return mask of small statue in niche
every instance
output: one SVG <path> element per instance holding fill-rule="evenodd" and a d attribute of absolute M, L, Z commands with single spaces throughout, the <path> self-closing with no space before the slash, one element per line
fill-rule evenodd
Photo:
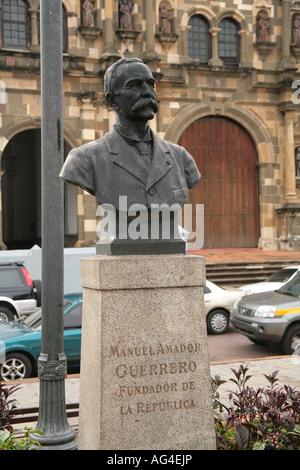
<path fill-rule="evenodd" d="M 120 0 L 119 6 L 120 16 L 120 29 L 123 30 L 130 30 L 130 32 L 133 28 L 132 25 L 131 16 L 132 4 L 133 3 L 122 0 Z"/>
<path fill-rule="evenodd" d="M 297 147 L 296 150 L 295 160 L 296 166 L 295 164 L 296 168 L 296 176 L 299 177 L 300 177 L 300 147 Z"/>
<path fill-rule="evenodd" d="M 300 45 L 300 15 L 296 15 L 293 22 L 293 36 L 292 45 Z"/>
<path fill-rule="evenodd" d="M 257 17 L 258 37 L 258 41 L 261 42 L 268 42 L 269 40 L 269 31 L 268 33 L 269 25 L 269 20 L 267 14 L 264 12 L 259 12 Z"/>
<path fill-rule="evenodd" d="M 91 0 L 85 0 L 82 6 L 82 12 L 83 22 L 83 26 L 90 27 L 95 27 L 95 8 Z"/>
<path fill-rule="evenodd" d="M 170 12 L 166 9 L 166 5 L 163 3 L 162 3 L 159 8 L 160 16 L 160 31 L 163 33 L 167 34 L 171 34 L 171 17 Z"/>

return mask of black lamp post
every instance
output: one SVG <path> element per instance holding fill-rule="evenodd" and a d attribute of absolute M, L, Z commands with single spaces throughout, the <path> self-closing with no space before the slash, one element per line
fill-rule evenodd
<path fill-rule="evenodd" d="M 70 427 L 67 421 L 65 399 L 66 358 L 64 352 L 63 329 L 63 314 L 64 292 L 63 288 L 64 264 L 64 224 L 63 201 L 63 183 L 59 177 L 59 173 L 63 163 L 63 75 L 62 0 L 41 0 L 41 84 L 42 106 L 42 281 L 43 285 L 42 296 L 42 341 L 41 352 L 38 362 L 38 373 L 40 381 L 40 393 L 39 414 L 37 429 L 43 431 L 44 436 L 36 435 L 37 439 L 45 450 L 66 450 L 77 449 L 77 443 L 75 431 Z"/>

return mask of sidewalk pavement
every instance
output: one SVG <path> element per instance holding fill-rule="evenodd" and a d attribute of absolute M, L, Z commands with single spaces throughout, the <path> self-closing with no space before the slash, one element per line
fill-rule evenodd
<path fill-rule="evenodd" d="M 234 391 L 238 389 L 233 382 L 229 381 L 230 378 L 235 378 L 231 369 L 238 370 L 241 365 L 248 367 L 247 375 L 251 376 L 246 385 L 255 389 L 262 387 L 266 388 L 269 384 L 268 380 L 264 376 L 269 375 L 278 370 L 276 388 L 285 385 L 289 385 L 293 388 L 300 390 L 300 355 L 294 355 L 292 356 L 277 356 L 253 359 L 220 363 L 210 363 L 211 377 L 219 376 L 223 380 L 227 381 L 219 387 L 220 401 L 225 405 L 229 403 L 228 398 L 228 391 Z"/>
<path fill-rule="evenodd" d="M 288 251 L 276 251 L 262 250 L 258 248 L 231 248 L 229 249 L 203 249 L 195 251 L 191 251 L 188 253 L 204 256 L 206 263 L 235 263 L 244 262 L 251 263 L 275 261 L 284 263 L 299 261 L 300 265 L 300 252 Z"/>
<path fill-rule="evenodd" d="M 268 382 L 264 376 L 264 374 L 268 375 L 279 369 L 278 376 L 278 386 L 283 385 L 289 385 L 300 391 L 300 356 L 277 356 L 260 359 L 243 360 L 232 362 L 210 363 L 211 378 L 217 375 L 222 379 L 228 381 L 219 388 L 221 400 L 225 405 L 227 402 L 228 390 L 232 391 L 235 390 L 234 383 L 228 380 L 234 377 L 231 369 L 239 369 L 240 365 L 249 366 L 248 374 L 253 377 L 246 383 L 256 389 L 259 387 L 267 387 Z M 10 397 L 17 401 L 16 404 L 18 408 L 39 407 L 39 382 L 37 378 L 32 378 L 17 382 L 11 382 L 10 384 L 18 384 L 21 388 Z M 79 403 L 79 394 L 80 374 L 75 375 L 69 375 L 65 381 L 65 387 L 66 403 Z"/>

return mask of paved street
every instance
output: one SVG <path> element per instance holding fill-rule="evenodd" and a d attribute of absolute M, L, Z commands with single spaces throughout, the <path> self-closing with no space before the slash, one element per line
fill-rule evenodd
<path fill-rule="evenodd" d="M 273 356 L 282 356 L 283 354 L 280 348 L 276 346 L 256 345 L 243 335 L 236 332 L 231 325 L 228 332 L 222 335 L 208 335 L 208 343 L 210 359 L 211 362 L 216 362 L 235 361 L 242 360 L 242 361 Z"/>

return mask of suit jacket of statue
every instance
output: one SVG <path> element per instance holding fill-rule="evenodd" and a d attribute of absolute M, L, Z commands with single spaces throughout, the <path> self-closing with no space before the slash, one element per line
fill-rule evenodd
<path fill-rule="evenodd" d="M 151 131 L 153 147 L 152 156 L 151 172 L 142 162 L 143 157 L 134 152 L 131 145 L 123 139 L 114 127 L 100 139 L 71 150 L 61 171 L 60 175 L 65 181 L 79 186 L 95 196 L 98 204 L 111 204 L 115 209 L 119 209 L 119 196 L 127 196 L 127 208 L 136 203 L 142 204 L 149 208 L 154 204 L 178 204 L 182 207 L 188 200 L 189 196 L 188 189 L 193 187 L 200 180 L 200 175 L 193 158 L 183 147 L 163 141 Z"/>

